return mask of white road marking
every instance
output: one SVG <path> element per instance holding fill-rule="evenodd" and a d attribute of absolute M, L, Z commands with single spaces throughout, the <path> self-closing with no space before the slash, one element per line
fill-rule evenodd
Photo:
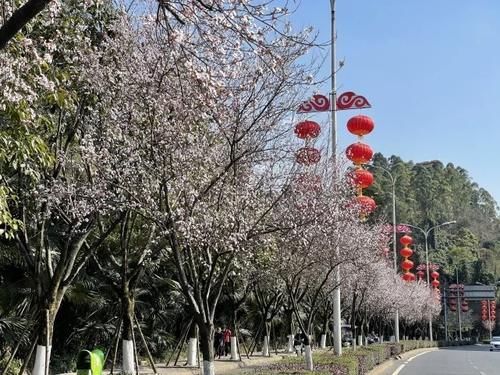
<path fill-rule="evenodd" d="M 400 365 L 392 375 L 398 375 L 401 370 L 405 367 L 405 364 L 401 364 L 403 365 Z"/>
<path fill-rule="evenodd" d="M 426 352 L 420 353 L 408 359 L 407 362 L 409 362 L 415 358 L 421 355 L 428 353 L 430 351 Z"/>
<path fill-rule="evenodd" d="M 418 354 L 412 357 L 405 361 L 405 363 L 401 365 L 397 368 L 395 372 L 392 373 L 392 375 L 398 375 L 400 372 L 405 366 L 409 362 L 415 358 L 424 354 L 431 352 L 432 351 L 427 351 Z M 485 374 L 480 374 L 483 375 L 487 375 Z"/>

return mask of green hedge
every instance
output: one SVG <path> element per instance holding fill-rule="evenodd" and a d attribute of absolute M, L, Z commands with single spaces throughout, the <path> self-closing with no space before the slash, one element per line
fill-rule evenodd
<path fill-rule="evenodd" d="M 321 375 L 325 374 L 336 375 L 364 375 L 369 371 L 386 360 L 407 351 L 424 348 L 463 345 L 468 345 L 472 343 L 468 342 L 459 342 L 455 341 L 451 342 L 437 341 L 410 340 L 397 343 L 373 344 L 369 346 L 358 347 L 355 351 L 351 349 L 344 350 L 344 355 L 338 357 L 329 352 L 317 352 L 313 353 L 313 359 L 315 370 L 313 373 L 309 372 L 304 369 L 304 357 L 288 357 L 273 365 L 265 367 L 260 371 L 252 372 L 252 374 L 265 375 L 298 375 L 311 374 Z"/>

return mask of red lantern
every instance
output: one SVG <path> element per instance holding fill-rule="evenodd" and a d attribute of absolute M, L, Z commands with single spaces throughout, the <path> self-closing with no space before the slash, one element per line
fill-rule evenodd
<path fill-rule="evenodd" d="M 299 122 L 295 127 L 294 131 L 298 138 L 302 139 L 306 139 L 315 138 L 320 134 L 321 128 L 319 124 L 313 121 L 306 120 L 308 121 Z"/>
<path fill-rule="evenodd" d="M 348 159 L 352 161 L 356 164 L 365 164 L 371 160 L 373 156 L 373 151 L 369 145 L 360 142 L 349 145 L 346 151 L 346 155 Z"/>
<path fill-rule="evenodd" d="M 371 133 L 374 128 L 374 121 L 370 117 L 363 115 L 358 115 L 349 119 L 347 123 L 347 128 L 349 132 L 356 135 L 361 136 Z"/>
<path fill-rule="evenodd" d="M 450 311 L 455 312 L 456 310 L 456 305 L 451 305 L 450 307 Z"/>
<path fill-rule="evenodd" d="M 449 304 L 451 305 L 455 305 L 457 304 L 457 300 L 453 298 L 451 299 L 449 299 Z"/>
<path fill-rule="evenodd" d="M 355 185 L 364 189 L 369 187 L 373 184 L 374 178 L 371 172 L 368 171 L 363 169 L 356 169 L 351 174 L 353 182 Z"/>
<path fill-rule="evenodd" d="M 405 248 L 407 247 L 400 249 L 400 255 L 405 258 L 412 256 L 413 252 L 410 248 Z"/>
<path fill-rule="evenodd" d="M 484 321 L 488 320 L 488 316 L 484 314 L 481 316 L 481 320 Z"/>
<path fill-rule="evenodd" d="M 405 246 L 408 246 L 412 244 L 413 242 L 413 241 L 412 237 L 408 236 L 409 235 L 405 235 L 400 238 L 400 243 Z"/>
<path fill-rule="evenodd" d="M 401 265 L 403 270 L 409 270 L 413 268 L 414 264 L 413 262 L 407 259 L 401 263 Z"/>
<path fill-rule="evenodd" d="M 435 271 L 434 270 L 431 274 L 431 277 L 434 279 L 438 279 L 439 277 L 439 273 Z"/>
<path fill-rule="evenodd" d="M 300 149 L 299 149 L 296 154 L 296 159 L 299 164 L 308 165 L 315 164 L 319 162 L 321 158 L 321 154 L 319 150 L 311 147 L 304 147 Z"/>
<path fill-rule="evenodd" d="M 419 270 L 417 273 L 417 275 L 420 281 L 421 280 L 422 280 L 424 276 L 425 273 L 423 271 Z"/>
<path fill-rule="evenodd" d="M 360 207 L 362 214 L 368 214 L 372 212 L 376 209 L 377 206 L 375 202 L 371 197 L 363 196 L 357 196 L 356 199 L 357 203 L 361 206 Z"/>
<path fill-rule="evenodd" d="M 440 283 L 438 280 L 432 280 L 431 285 L 435 288 L 439 287 Z"/>
<path fill-rule="evenodd" d="M 404 281 L 410 282 L 415 280 L 415 276 L 414 274 L 410 272 L 407 272 L 403 274 L 402 277 Z"/>

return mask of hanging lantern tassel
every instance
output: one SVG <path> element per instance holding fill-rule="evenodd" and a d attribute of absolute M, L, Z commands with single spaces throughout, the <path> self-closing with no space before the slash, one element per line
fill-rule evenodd
<path fill-rule="evenodd" d="M 403 280 L 410 282 L 416 279 L 415 275 L 409 271 L 413 268 L 414 264 L 409 258 L 413 255 L 413 250 L 409 247 L 413 241 L 412 237 L 408 236 L 407 234 L 400 238 L 400 242 L 404 247 L 400 250 L 400 254 L 403 258 L 403 262 L 402 260 L 401 266 L 403 270 Z"/>

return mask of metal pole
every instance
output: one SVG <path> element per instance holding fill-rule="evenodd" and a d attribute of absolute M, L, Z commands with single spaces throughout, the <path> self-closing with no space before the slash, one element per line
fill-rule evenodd
<path fill-rule="evenodd" d="M 332 159 L 335 163 L 336 160 L 337 146 L 337 122 L 336 83 L 336 30 L 335 7 L 335 0 L 330 0 L 331 4 L 331 99 L 331 147 Z"/>
<path fill-rule="evenodd" d="M 333 168 L 336 169 L 337 136 L 336 99 L 336 43 L 335 0 L 330 0 L 331 4 L 331 95 L 330 99 L 331 103 L 331 153 Z M 333 322 L 334 326 L 333 332 L 334 350 L 337 355 L 342 355 L 341 324 L 341 301 L 340 284 L 341 280 L 340 273 L 340 266 L 337 266 L 334 273 L 335 284 L 337 285 L 333 292 Z M 337 255 L 340 253 L 336 243 L 335 250 Z M 334 176 L 336 175 L 336 171 L 334 170 Z"/>
<path fill-rule="evenodd" d="M 447 306 L 447 302 L 446 285 L 444 289 L 443 287 L 443 297 L 444 313 L 445 331 L 445 340 L 447 343 L 448 339 L 448 325 Z"/>
<path fill-rule="evenodd" d="M 393 247 L 394 265 L 394 269 L 397 273 L 397 251 L 396 234 L 397 230 L 396 225 L 396 203 L 395 186 L 395 182 L 396 182 L 391 173 L 389 173 L 391 178 L 392 186 L 392 210 L 393 232 Z M 396 308 L 394 324 L 394 330 L 395 342 L 399 342 L 399 309 Z"/>
<path fill-rule="evenodd" d="M 428 288 L 430 285 L 430 272 L 429 268 L 428 251 L 428 238 L 429 230 L 424 232 L 425 244 L 425 248 L 426 268 L 426 274 Z M 432 316 L 430 313 L 429 318 L 429 340 L 433 342 L 432 322 Z"/>
<path fill-rule="evenodd" d="M 461 299 L 460 301 L 461 294 L 461 290 L 459 286 L 458 272 L 458 268 L 456 268 L 456 274 L 457 294 L 457 305 L 458 315 L 459 335 L 459 340 L 462 341 L 462 335 L 461 316 Z"/>

